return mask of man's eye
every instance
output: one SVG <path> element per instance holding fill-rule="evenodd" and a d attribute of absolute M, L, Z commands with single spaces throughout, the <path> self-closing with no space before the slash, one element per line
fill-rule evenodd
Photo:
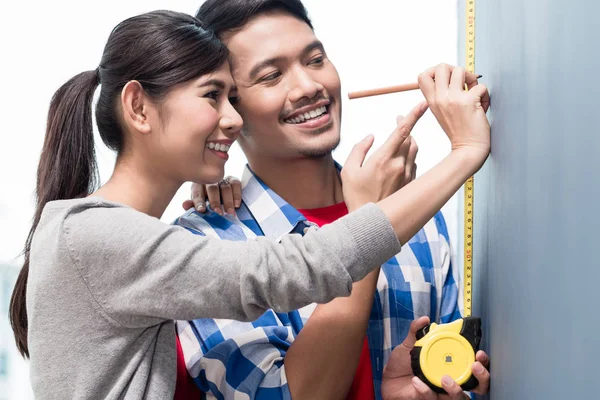
<path fill-rule="evenodd" d="M 322 56 L 317 56 L 319 57 L 315 57 L 309 61 L 309 64 L 314 65 L 318 65 L 323 63 L 324 59 L 324 57 Z"/>
<path fill-rule="evenodd" d="M 278 78 L 282 74 L 278 71 L 276 71 L 274 72 L 269 74 L 260 79 L 260 81 L 265 82 L 272 81 Z"/>
<path fill-rule="evenodd" d="M 211 92 L 210 92 L 203 96 L 206 98 L 209 98 L 216 101 L 220 94 L 218 91 L 213 91 Z"/>

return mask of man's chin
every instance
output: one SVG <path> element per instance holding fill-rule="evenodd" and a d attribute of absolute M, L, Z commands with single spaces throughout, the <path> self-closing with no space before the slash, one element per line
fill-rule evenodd
<path fill-rule="evenodd" d="M 313 159 L 319 159 L 324 158 L 331 154 L 332 151 L 327 151 L 311 150 L 307 150 L 305 151 L 301 151 L 300 153 L 304 158 Z"/>
<path fill-rule="evenodd" d="M 301 149 L 299 152 L 303 157 L 311 159 L 318 159 L 326 157 L 331 155 L 334 150 L 338 147 L 340 141 L 338 139 L 337 142 L 328 146 L 322 146 L 317 148 L 307 149 Z"/>

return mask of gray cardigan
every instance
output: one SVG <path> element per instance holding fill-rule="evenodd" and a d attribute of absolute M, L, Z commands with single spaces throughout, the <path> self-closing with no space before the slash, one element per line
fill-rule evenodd
<path fill-rule="evenodd" d="M 32 387 L 37 399 L 173 399 L 176 378 L 176 349 L 174 319 L 221 318 L 252 321 L 269 308 L 284 312 L 302 307 L 313 302 L 324 303 L 336 297 L 349 295 L 353 283 L 400 251 L 400 245 L 388 220 L 376 205 L 371 204 L 321 229 L 311 228 L 305 236 L 287 235 L 278 243 L 261 237 L 247 242 L 225 241 L 194 235 L 182 228 L 165 224 L 154 218 L 123 205 L 92 198 L 51 202 L 46 206 L 32 243 L 27 298 Z"/>

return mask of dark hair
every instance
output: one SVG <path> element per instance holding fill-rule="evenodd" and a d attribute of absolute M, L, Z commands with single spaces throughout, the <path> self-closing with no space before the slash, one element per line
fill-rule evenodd
<path fill-rule="evenodd" d="M 85 197 L 95 190 L 97 182 L 97 169 L 94 147 L 92 119 L 92 101 L 96 87 L 102 85 L 96 108 L 96 121 L 101 138 L 107 146 L 118 153 L 123 150 L 124 133 L 117 116 L 117 101 L 124 86 L 131 80 L 137 80 L 149 96 L 159 101 L 175 86 L 216 70 L 227 60 L 228 50 L 214 33 L 204 28 L 197 19 L 186 14 L 168 11 L 155 11 L 130 18 L 117 25 L 111 33 L 105 46 L 100 65 L 96 70 L 84 72 L 72 78 L 55 93 L 51 101 L 45 138 L 37 172 L 36 207 L 33 223 L 24 248 L 24 265 L 18 277 L 10 303 L 10 319 L 18 349 L 24 357 L 29 357 L 27 337 L 28 327 L 26 296 L 31 244 L 44 207 L 50 201 Z"/>
<path fill-rule="evenodd" d="M 196 18 L 198 18 L 206 28 L 211 30 L 221 37 L 224 33 L 241 28 L 253 17 L 266 13 L 276 11 L 284 11 L 301 20 L 308 24 L 311 29 L 314 29 L 309 17 L 306 9 L 300 0 L 207 0 L 200 8 L 196 14 Z"/>

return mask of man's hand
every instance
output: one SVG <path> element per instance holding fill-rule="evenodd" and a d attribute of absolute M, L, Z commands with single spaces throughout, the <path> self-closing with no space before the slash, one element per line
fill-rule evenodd
<path fill-rule="evenodd" d="M 406 140 L 402 144 L 399 149 L 397 155 L 399 164 L 404 165 L 404 176 L 401 176 L 397 184 L 396 191 L 405 186 L 416 178 L 417 169 L 416 158 L 418 151 L 418 146 L 414 137 L 408 136 Z M 397 118 L 397 125 L 401 126 L 404 117 L 400 115 Z"/>
<path fill-rule="evenodd" d="M 344 198 L 349 210 L 352 211 L 369 202 L 376 202 L 385 198 L 398 190 L 413 180 L 416 175 L 416 169 L 415 160 L 418 148 L 415 141 L 410 135 L 412 129 L 428 108 L 427 103 L 423 102 L 414 108 L 405 118 L 401 116 L 397 118 L 397 127 L 388 138 L 385 143 L 366 160 L 364 160 L 373 143 L 373 137 L 369 136 L 354 146 L 342 170 L 341 176 L 343 187 Z"/>
<path fill-rule="evenodd" d="M 426 326 L 429 322 L 429 317 L 422 317 L 411 323 L 410 331 L 403 343 L 394 349 L 383 372 L 382 391 L 383 400 L 464 400 L 468 398 L 458 384 L 449 377 L 444 377 L 441 384 L 448 394 L 437 394 L 418 378 L 414 376 L 412 370 L 410 353 L 416 341 L 416 332 Z M 490 375 L 487 369 L 489 358 L 485 352 L 479 351 L 476 355 L 476 361 L 472 366 L 473 375 L 479 380 L 479 386 L 473 392 L 479 394 L 484 394 L 488 392 L 489 388 Z"/>
<path fill-rule="evenodd" d="M 193 183 L 191 189 L 191 200 L 186 200 L 182 205 L 185 210 L 193 208 L 202 213 L 206 211 L 206 204 L 207 196 L 210 205 L 213 210 L 220 215 L 224 214 L 223 210 L 230 215 L 235 215 L 235 209 L 239 208 L 242 200 L 241 187 L 241 183 L 239 179 L 230 176 L 217 183 L 205 185 L 206 184 Z"/>

